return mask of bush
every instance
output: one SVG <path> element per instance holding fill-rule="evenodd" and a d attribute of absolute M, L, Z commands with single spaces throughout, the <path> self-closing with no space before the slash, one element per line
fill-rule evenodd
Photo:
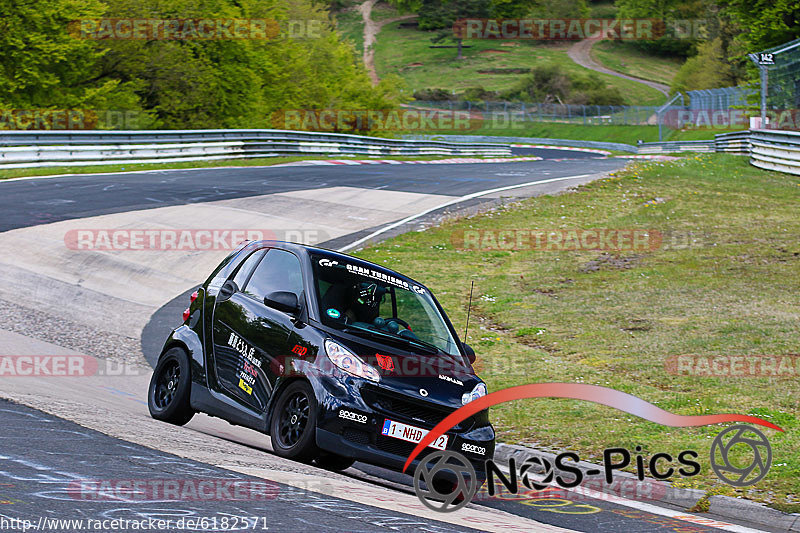
<path fill-rule="evenodd" d="M 496 91 L 490 91 L 480 87 L 472 87 L 465 89 L 461 96 L 462 100 L 476 101 L 481 100 L 483 101 L 488 100 L 490 101 L 499 99 L 501 94 Z"/>
<path fill-rule="evenodd" d="M 457 97 L 447 90 L 438 88 L 430 88 L 428 89 L 422 89 L 414 92 L 413 95 L 414 99 L 425 101 L 444 101 L 455 100 Z"/>
<path fill-rule="evenodd" d="M 500 98 L 526 102 L 558 102 L 566 104 L 603 105 L 624 105 L 624 98 L 618 89 L 614 87 L 607 87 L 601 79 L 594 74 L 582 75 L 571 74 L 555 63 L 551 63 L 535 67 L 530 74 L 522 79 L 511 89 L 500 94 Z"/>

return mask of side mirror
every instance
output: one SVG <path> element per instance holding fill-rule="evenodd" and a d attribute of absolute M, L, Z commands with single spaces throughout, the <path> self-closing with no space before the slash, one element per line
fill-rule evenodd
<path fill-rule="evenodd" d="M 271 293 L 264 298 L 265 305 L 290 314 L 297 314 L 300 310 L 300 306 L 298 298 L 295 293 L 284 291 L 277 291 Z"/>
<path fill-rule="evenodd" d="M 472 364 L 476 361 L 476 355 L 472 347 L 466 343 L 462 342 L 462 346 L 469 362 Z"/>
<path fill-rule="evenodd" d="M 236 283 L 232 280 L 227 280 L 221 287 L 217 296 L 217 301 L 221 302 L 225 301 L 235 294 L 235 293 L 239 292 L 239 288 Z"/>

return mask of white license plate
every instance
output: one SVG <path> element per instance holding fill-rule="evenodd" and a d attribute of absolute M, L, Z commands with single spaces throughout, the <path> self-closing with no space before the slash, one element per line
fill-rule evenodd
<path fill-rule="evenodd" d="M 387 436 L 414 443 L 419 443 L 429 431 L 421 428 L 385 419 L 382 430 L 382 434 Z M 448 435 L 441 435 L 427 446 L 442 450 L 445 450 L 448 440 Z"/>

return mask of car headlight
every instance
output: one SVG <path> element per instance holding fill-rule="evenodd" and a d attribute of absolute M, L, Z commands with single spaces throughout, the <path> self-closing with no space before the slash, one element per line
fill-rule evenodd
<path fill-rule="evenodd" d="M 478 383 L 471 392 L 462 394 L 462 405 L 466 405 L 466 404 L 483 396 L 487 395 L 488 392 L 485 383 Z"/>
<path fill-rule="evenodd" d="M 324 343 L 326 352 L 330 360 L 340 369 L 349 374 L 377 382 L 380 380 L 380 374 L 375 368 L 365 363 L 357 356 L 340 344 L 332 340 L 328 339 Z"/>

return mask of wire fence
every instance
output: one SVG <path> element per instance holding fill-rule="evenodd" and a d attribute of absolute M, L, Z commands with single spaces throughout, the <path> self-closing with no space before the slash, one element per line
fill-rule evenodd
<path fill-rule="evenodd" d="M 748 87 L 729 87 L 705 90 L 687 91 L 688 100 L 678 93 L 664 106 L 623 106 L 512 102 L 508 101 L 471 101 L 463 100 L 423 101 L 419 100 L 406 104 L 407 108 L 422 111 L 431 110 L 468 113 L 472 124 L 480 124 L 480 129 L 505 129 L 524 128 L 527 123 L 555 123 L 590 126 L 620 125 L 629 126 L 659 126 L 659 140 L 667 133 L 664 128 L 675 130 L 696 129 L 736 130 L 750 128 L 750 118 L 759 114 L 754 102 L 758 99 L 759 90 Z M 788 68 L 784 68 L 779 75 L 782 84 L 775 89 L 784 99 L 799 98 L 800 82 Z M 772 119 L 769 126 L 792 130 L 800 129 L 800 112 L 780 113 L 782 120 Z M 791 68 L 800 68 L 800 57 Z M 797 105 L 787 106 L 782 109 L 799 109 Z M 788 91 L 782 87 L 790 87 L 794 92 Z"/>
<path fill-rule="evenodd" d="M 728 110 L 732 108 L 746 106 L 753 101 L 753 99 L 758 92 L 756 89 L 743 87 L 727 87 L 721 88 L 702 90 L 686 91 L 689 98 L 688 108 L 691 110 Z"/>
<path fill-rule="evenodd" d="M 657 106 L 622 106 L 600 105 L 584 105 L 549 103 L 533 103 L 502 101 L 417 101 L 410 102 L 406 107 L 421 110 L 436 110 L 461 111 L 481 116 L 486 123 L 501 124 L 505 121 L 516 123 L 523 122 L 554 122 L 589 125 L 638 125 L 657 124 Z"/>
<path fill-rule="evenodd" d="M 768 74 L 767 108 L 772 109 L 800 109 L 800 39 L 769 49 L 758 55 L 770 54 L 774 64 L 766 65 Z"/>

